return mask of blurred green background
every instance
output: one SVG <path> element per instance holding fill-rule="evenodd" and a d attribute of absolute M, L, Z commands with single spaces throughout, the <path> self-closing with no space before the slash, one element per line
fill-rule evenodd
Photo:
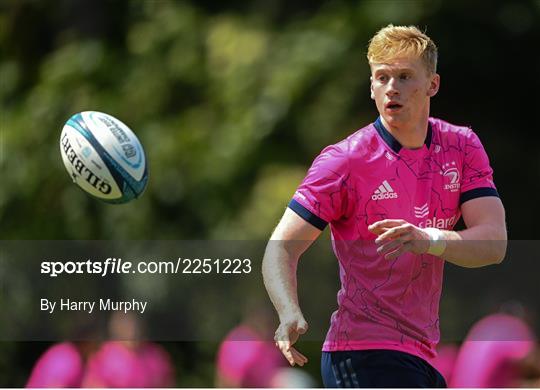
<path fill-rule="evenodd" d="M 506 207 L 510 240 L 532 240 L 538 237 L 540 171 L 537 110 L 540 31 L 540 1 L 381 1 L 257 0 L 253 1 L 85 0 L 1 0 L 0 5 L 0 236 L 1 240 L 100 239 L 106 240 L 265 239 L 274 227 L 310 163 L 324 146 L 338 141 L 377 118 L 376 108 L 369 97 L 369 69 L 365 57 L 369 37 L 386 24 L 414 24 L 427 31 L 439 47 L 440 92 L 432 101 L 432 115 L 456 124 L 471 125 L 483 141 L 495 172 L 495 180 Z M 145 148 L 150 167 L 150 184 L 141 199 L 116 207 L 95 201 L 73 185 L 63 166 L 58 145 L 62 125 L 74 113 L 86 110 L 102 111 L 118 117 L 135 131 Z M 215 343 L 167 343 L 178 371 L 178 386 L 212 386 Z M 48 344 L 4 342 L 0 344 L 0 386 L 22 386 L 34 360 Z M 308 369 L 318 379 L 318 345 L 306 342 L 305 349 L 313 357 Z"/>

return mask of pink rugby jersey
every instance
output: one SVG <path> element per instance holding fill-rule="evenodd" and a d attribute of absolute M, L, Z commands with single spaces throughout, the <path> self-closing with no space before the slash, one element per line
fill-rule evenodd
<path fill-rule="evenodd" d="M 451 230 L 460 217 L 460 205 L 468 200 L 485 196 L 498 196 L 493 180 L 488 158 L 479 139 L 470 128 L 456 126 L 435 118 L 430 118 L 426 140 L 422 148 L 412 150 L 404 148 L 384 127 L 379 117 L 376 122 L 361 129 L 344 140 L 323 150 L 315 160 L 288 206 L 304 219 L 321 230 L 330 223 L 334 252 L 339 262 L 341 288 L 337 296 L 338 308 L 332 316 L 323 351 L 382 349 L 403 351 L 428 360 L 436 355 L 435 348 L 439 340 L 439 302 L 441 294 L 444 260 L 431 255 L 417 255 L 406 253 L 393 260 L 387 260 L 376 253 L 375 236 L 367 230 L 369 225 L 384 219 L 403 219 L 420 227 L 434 227 Z"/>

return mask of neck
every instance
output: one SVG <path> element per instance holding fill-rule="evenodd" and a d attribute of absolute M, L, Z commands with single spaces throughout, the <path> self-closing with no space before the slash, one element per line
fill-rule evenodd
<path fill-rule="evenodd" d="M 402 124 L 398 123 L 394 125 L 387 122 L 384 117 L 381 116 L 381 121 L 385 127 L 404 148 L 411 149 L 417 149 L 423 146 L 427 135 L 428 125 L 428 116 L 423 117 L 422 119 L 413 123 Z"/>

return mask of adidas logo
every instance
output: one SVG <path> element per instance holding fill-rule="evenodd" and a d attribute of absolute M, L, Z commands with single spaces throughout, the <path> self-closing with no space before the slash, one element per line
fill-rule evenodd
<path fill-rule="evenodd" d="M 423 206 L 419 207 L 414 206 L 414 213 L 416 218 L 422 218 L 426 217 L 429 213 L 429 210 L 428 205 L 426 202 Z"/>
<path fill-rule="evenodd" d="M 382 184 L 375 191 L 372 196 L 372 200 L 378 200 L 391 199 L 398 198 L 398 195 L 393 189 L 390 185 L 387 180 L 384 180 Z"/>

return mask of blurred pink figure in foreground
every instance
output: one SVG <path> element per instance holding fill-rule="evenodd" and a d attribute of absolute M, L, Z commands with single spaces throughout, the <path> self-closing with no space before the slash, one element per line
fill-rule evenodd
<path fill-rule="evenodd" d="M 253 298 L 245 302 L 244 313 L 244 319 L 241 324 L 230 331 L 220 345 L 217 355 L 216 370 L 216 387 L 271 387 L 272 378 L 280 368 L 285 367 L 287 363 L 275 345 L 273 338 L 273 316 L 266 306 L 260 304 L 260 300 Z"/>
<path fill-rule="evenodd" d="M 174 370 L 167 352 L 157 344 L 141 341 L 141 331 L 139 321 L 134 315 L 117 312 L 112 315 L 109 327 L 112 341 L 105 342 L 88 360 L 85 375 L 82 383 L 82 387 L 124 387 L 138 388 L 147 387 L 173 387 Z"/>
<path fill-rule="evenodd" d="M 263 339 L 259 334 L 247 325 L 240 325 L 232 330 L 227 336 L 219 348 L 217 360 L 217 373 L 216 386 L 221 387 L 270 387 L 272 378 L 278 369 L 284 366 L 284 360 L 272 341 Z"/>
<path fill-rule="evenodd" d="M 456 361 L 459 351 L 458 346 L 451 344 L 444 345 L 439 345 L 437 348 L 437 352 L 438 356 L 428 362 L 439 371 L 444 378 L 447 384 L 450 383 L 453 373 Z"/>
<path fill-rule="evenodd" d="M 520 385 L 521 375 L 521 362 L 534 352 L 536 343 L 533 332 L 527 324 L 519 318 L 508 314 L 493 314 L 482 319 L 473 326 L 466 338 L 460 350 L 449 385 L 449 387 L 515 387 Z"/>
<path fill-rule="evenodd" d="M 26 386 L 32 388 L 47 388 L 80 387 L 84 373 L 84 362 L 80 352 L 75 344 L 68 342 L 57 344 L 50 347 L 36 362 Z"/>
<path fill-rule="evenodd" d="M 130 387 L 134 388 L 147 387 L 169 387 L 173 385 L 174 371 L 167 352 L 160 346 L 152 343 L 140 341 L 141 333 L 138 319 L 132 315 L 118 312 L 112 315 L 109 324 L 109 330 L 112 341 L 104 342 L 98 349 L 96 341 L 92 341 L 98 335 L 89 333 L 84 336 L 91 339 L 84 341 L 59 343 L 52 346 L 38 359 L 27 382 L 26 387 L 48 388 L 79 387 Z"/>
<path fill-rule="evenodd" d="M 131 387 L 135 388 L 162 387 L 169 387 L 173 385 L 171 364 L 165 351 L 159 346 L 149 343 L 142 342 L 136 346 L 129 346 L 122 342 L 109 341 L 103 344 L 99 350 L 89 359 L 85 376 L 82 383 L 83 387 L 107 387 L 120 388 Z"/>

